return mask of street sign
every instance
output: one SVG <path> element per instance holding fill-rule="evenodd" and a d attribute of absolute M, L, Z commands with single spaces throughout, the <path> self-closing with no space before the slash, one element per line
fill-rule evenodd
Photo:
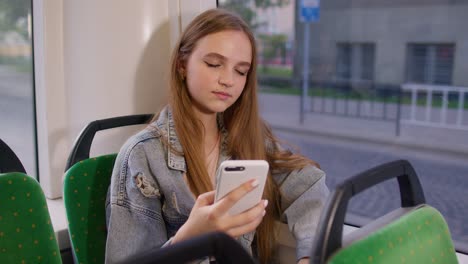
<path fill-rule="evenodd" d="M 300 3 L 300 20 L 305 23 L 312 22 L 316 22 L 319 20 L 320 0 L 301 0 Z"/>
<path fill-rule="evenodd" d="M 301 94 L 300 107 L 300 123 L 303 124 L 305 116 L 306 108 L 308 108 L 307 103 L 310 100 L 307 100 L 308 96 L 309 74 L 309 48 L 310 44 L 309 35 L 310 22 L 317 22 L 319 19 L 319 10 L 320 0 L 300 0 L 300 18 L 301 22 L 306 23 L 303 27 L 304 29 L 304 38 L 303 71 L 302 90 Z"/>

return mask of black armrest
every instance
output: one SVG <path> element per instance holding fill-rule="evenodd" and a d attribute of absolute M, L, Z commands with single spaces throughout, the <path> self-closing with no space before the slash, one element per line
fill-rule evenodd
<path fill-rule="evenodd" d="M 315 263 L 319 264 L 323 263 L 338 249 L 342 247 L 342 234 L 345 217 L 349 200 L 354 196 L 361 192 L 389 179 L 397 178 L 399 186 L 402 207 L 407 207 L 414 206 L 425 203 L 424 193 L 418 178 L 413 168 L 409 162 L 405 160 L 399 160 L 383 164 L 356 175 L 339 184 L 330 196 L 326 203 L 318 225 L 317 235 L 314 241 L 311 256 L 311 263 Z"/>
<path fill-rule="evenodd" d="M 134 125 L 145 124 L 149 122 L 153 118 L 153 114 L 143 114 L 141 115 L 133 115 L 117 117 L 99 120 L 94 121 L 88 124 L 80 133 L 74 144 L 66 165 L 65 171 L 78 162 L 89 158 L 90 151 L 92 142 L 97 131 L 119 127 Z"/>
<path fill-rule="evenodd" d="M 0 139 L 0 151 L 1 155 L 0 160 L 0 173 L 15 172 L 20 172 L 26 174 L 26 172 L 21 162 L 14 152 L 13 151 L 5 142 Z"/>
<path fill-rule="evenodd" d="M 255 262 L 239 243 L 225 233 L 217 232 L 206 234 L 162 248 L 160 248 L 137 257 L 122 262 L 119 264 L 131 264 L 135 263 L 144 264 L 152 264 L 169 263 L 173 264 L 180 263 L 186 263 L 194 260 L 201 259 L 208 256 L 212 256 L 216 258 L 217 263 L 224 264 L 236 264 L 240 263 L 245 264 L 254 264 Z"/>

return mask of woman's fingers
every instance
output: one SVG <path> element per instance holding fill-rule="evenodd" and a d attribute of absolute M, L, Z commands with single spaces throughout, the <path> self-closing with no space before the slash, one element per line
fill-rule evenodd
<path fill-rule="evenodd" d="M 213 206 L 216 208 L 214 208 L 217 215 L 222 215 L 226 213 L 230 208 L 244 196 L 249 192 L 256 188 L 259 185 L 258 180 L 251 180 L 242 184 L 238 187 L 233 190 L 220 200 Z"/>
<path fill-rule="evenodd" d="M 199 195 L 196 200 L 195 203 L 194 207 L 198 207 L 210 205 L 214 203 L 215 191 L 211 191 Z"/>
<path fill-rule="evenodd" d="M 188 237 L 195 235 L 199 233 L 208 232 L 216 230 L 223 231 L 233 236 L 238 236 L 253 231 L 259 224 L 265 214 L 265 208 L 269 202 L 265 200 L 260 201 L 256 206 L 237 215 L 231 215 L 227 214 L 228 210 L 246 194 L 258 186 L 258 181 L 252 180 L 244 183 L 229 193 L 218 202 L 214 203 L 215 192 L 213 191 L 202 194 L 198 196 L 188 220 L 179 230 L 176 235 L 179 240 Z"/>
<path fill-rule="evenodd" d="M 269 201 L 265 200 L 261 200 L 257 205 L 246 211 L 230 217 L 226 222 L 225 224 L 230 228 L 244 225 L 256 220 L 259 217 L 264 215 L 265 209 Z"/>
<path fill-rule="evenodd" d="M 227 234 L 235 238 L 247 233 L 254 231 L 261 222 L 263 218 L 264 214 L 263 212 L 263 214 L 247 224 L 235 227 L 228 230 L 227 229 Z"/>

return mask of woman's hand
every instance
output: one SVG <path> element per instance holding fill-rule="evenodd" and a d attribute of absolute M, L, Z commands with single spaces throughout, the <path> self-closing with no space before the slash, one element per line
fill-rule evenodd
<path fill-rule="evenodd" d="M 267 200 L 263 200 L 251 209 L 236 215 L 229 215 L 228 210 L 245 195 L 259 185 L 257 180 L 246 182 L 232 191 L 220 200 L 214 203 L 215 192 L 213 191 L 202 194 L 198 197 L 187 221 L 177 232 L 172 241 L 173 243 L 202 234 L 214 231 L 222 231 L 235 238 L 249 232 L 253 231 L 261 222 L 265 213 L 265 208 L 267 204 Z"/>
<path fill-rule="evenodd" d="M 309 264 L 310 262 L 309 263 L 310 259 L 308 258 L 304 258 L 300 259 L 297 263 L 298 264 Z"/>

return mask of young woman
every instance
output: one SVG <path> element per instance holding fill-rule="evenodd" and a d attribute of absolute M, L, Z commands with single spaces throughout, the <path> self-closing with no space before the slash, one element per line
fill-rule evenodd
<path fill-rule="evenodd" d="M 174 243 L 211 231 L 223 231 L 235 238 L 262 263 L 272 262 L 272 251 L 275 244 L 274 220 L 286 221 L 297 242 L 297 258 L 299 262 L 307 262 L 320 212 L 328 191 L 325 182 L 325 174 L 310 160 L 282 148 L 267 126 L 260 118 L 258 113 L 256 74 L 257 54 L 254 37 L 247 25 L 237 16 L 226 11 L 215 9 L 204 12 L 195 18 L 182 35 L 173 53 L 170 78 L 171 101 L 159 114 L 155 121 L 142 131 L 129 139 L 119 153 L 114 169 L 109 194 L 109 203 L 107 207 L 108 231 L 106 261 L 110 263 L 159 247 Z M 228 159 L 267 159 L 271 168 L 264 191 L 264 200 L 251 209 L 237 215 L 227 215 L 228 209 L 243 196 L 256 187 L 257 182 L 246 182 L 219 201 L 214 202 L 215 171 L 221 162 Z"/>

